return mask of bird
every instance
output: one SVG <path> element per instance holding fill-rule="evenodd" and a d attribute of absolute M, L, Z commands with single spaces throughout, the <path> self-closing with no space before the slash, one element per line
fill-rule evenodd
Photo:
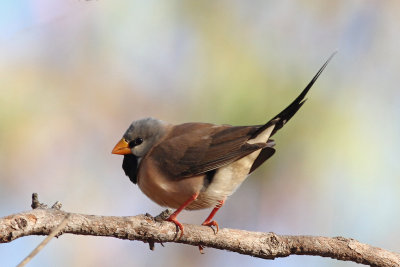
<path fill-rule="evenodd" d="M 213 219 L 218 210 L 222 207 L 228 197 L 232 195 L 246 178 L 275 153 L 275 141 L 271 139 L 297 112 L 306 101 L 305 97 L 318 78 L 334 55 L 334 52 L 318 71 L 305 88 L 285 109 L 264 124 L 249 126 L 218 125 L 210 123 L 193 122 L 174 125 L 152 117 L 140 119 L 132 122 L 120 141 L 113 148 L 112 153 L 124 156 L 122 166 L 125 173 L 133 183 L 138 185 L 142 192 L 149 198 L 161 206 L 177 209 L 165 220 L 175 223 L 180 240 L 184 232 L 184 227 L 176 217 L 184 210 L 196 210 L 208 208 L 213 208 L 210 214 L 201 225 L 217 228 L 214 233 L 218 233 L 219 227 L 218 223 Z"/>

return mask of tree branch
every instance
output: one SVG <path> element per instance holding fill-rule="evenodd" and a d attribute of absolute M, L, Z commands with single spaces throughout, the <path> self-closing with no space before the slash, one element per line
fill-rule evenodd
<path fill-rule="evenodd" d="M 177 242 L 197 246 L 211 247 L 230 251 L 261 258 L 270 259 L 292 255 L 310 255 L 328 257 L 335 259 L 360 263 L 373 266 L 400 266 L 400 254 L 367 245 L 350 238 L 337 237 L 297 236 L 278 235 L 271 233 L 252 232 L 232 229 L 221 229 L 216 235 L 210 227 L 195 225 L 184 224 L 185 232 L 181 239 L 177 241 L 177 230 L 174 223 L 158 220 L 147 214 L 129 217 L 99 216 L 70 213 L 60 210 L 61 204 L 57 203 L 52 208 L 48 208 L 38 202 L 36 197 L 31 205 L 36 209 L 0 218 L 0 243 L 7 243 L 24 236 L 35 235 L 48 235 L 69 215 L 68 222 L 58 235 L 66 233 L 80 235 L 105 236 L 131 240 L 138 240 L 149 243 L 150 247 L 154 249 L 154 243 Z"/>

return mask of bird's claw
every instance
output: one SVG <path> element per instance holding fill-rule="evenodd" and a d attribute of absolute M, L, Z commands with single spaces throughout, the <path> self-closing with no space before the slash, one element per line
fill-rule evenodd
<path fill-rule="evenodd" d="M 166 220 L 174 223 L 179 229 L 181 233 L 180 234 L 177 240 L 180 240 L 182 237 L 184 232 L 184 228 L 182 224 L 176 219 L 176 215 L 175 217 L 173 213 L 172 215 L 167 218 Z"/>
<path fill-rule="evenodd" d="M 205 221 L 201 224 L 204 226 L 208 226 L 212 228 L 214 230 L 215 234 L 217 234 L 219 230 L 219 226 L 217 222 L 214 220 L 212 221 Z M 198 246 L 200 254 L 204 254 L 204 247 L 201 245 Z M 215 230 L 213 227 L 214 225 L 216 228 Z"/>
<path fill-rule="evenodd" d="M 219 230 L 219 226 L 217 222 L 214 220 L 212 221 L 206 221 L 201 224 L 204 226 L 208 226 L 212 228 L 214 230 L 213 226 L 215 226 L 216 227 L 215 234 L 217 234 Z"/>
<path fill-rule="evenodd" d="M 201 245 L 198 246 L 200 254 L 204 254 L 204 247 Z"/>

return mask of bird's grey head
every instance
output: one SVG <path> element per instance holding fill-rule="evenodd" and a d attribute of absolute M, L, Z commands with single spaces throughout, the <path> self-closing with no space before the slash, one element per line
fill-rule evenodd
<path fill-rule="evenodd" d="M 164 136 L 166 129 L 167 124 L 160 120 L 153 118 L 145 118 L 132 122 L 132 123 L 125 133 L 123 137 L 128 144 L 131 150 L 132 154 L 139 158 L 144 156 L 159 139 Z"/>

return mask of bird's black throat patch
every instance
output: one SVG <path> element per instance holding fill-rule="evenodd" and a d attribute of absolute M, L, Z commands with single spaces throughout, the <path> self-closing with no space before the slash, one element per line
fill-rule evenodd
<path fill-rule="evenodd" d="M 137 157 L 131 154 L 127 154 L 129 155 L 124 155 L 124 157 L 122 167 L 125 173 L 134 184 L 137 184 L 137 177 L 138 161 Z"/>

